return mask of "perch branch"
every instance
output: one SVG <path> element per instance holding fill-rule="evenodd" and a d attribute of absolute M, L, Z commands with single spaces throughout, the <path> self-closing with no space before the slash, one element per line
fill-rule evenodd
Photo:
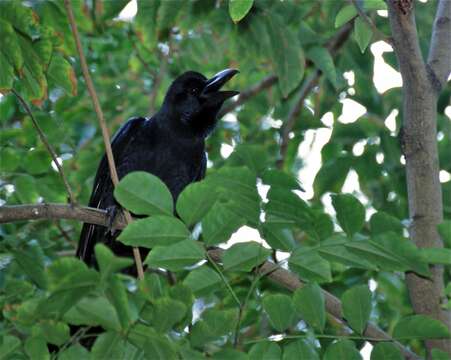
<path fill-rule="evenodd" d="M 59 174 L 63 182 L 71 204 L 75 205 L 76 203 L 75 197 L 72 191 L 68 181 L 66 177 L 62 167 L 58 161 L 56 153 L 52 146 L 49 142 L 45 134 L 39 125 L 27 103 L 15 89 L 12 89 L 13 94 L 15 95 L 31 119 L 34 127 L 36 130 L 42 142 L 51 156 L 53 162 L 57 168 Z"/>
<path fill-rule="evenodd" d="M 70 219 L 105 226 L 108 220 L 106 211 L 101 209 L 85 207 L 72 207 L 62 204 L 38 204 L 36 205 L 26 205 L 4 206 L 0 206 L 0 223 L 19 221 L 45 219 Z M 293 273 L 280 267 L 277 264 L 267 261 L 258 268 L 258 275 L 266 276 L 273 282 L 293 292 L 305 284 Z M 385 332 L 373 324 L 369 324 L 364 333 L 365 337 L 376 339 L 375 342 L 380 341 L 392 341 L 402 352 L 406 359 L 420 359 L 417 355 L 401 344 L 393 339 Z M 342 313 L 342 306 L 340 300 L 330 293 L 323 290 L 326 301 L 326 308 L 328 313 L 343 326 L 347 326 Z M 220 263 L 224 250 L 220 249 L 212 249 L 208 251 L 208 255 L 215 263 Z M 118 217 L 113 225 L 117 229 L 124 228 L 127 224 L 123 217 Z"/>
<path fill-rule="evenodd" d="M 80 60 L 83 75 L 95 110 L 102 133 L 104 143 L 112 182 L 115 187 L 118 184 L 119 180 L 110 143 L 110 137 L 109 133 L 95 88 L 89 73 L 88 67 L 81 43 L 70 0 L 64 0 L 64 2 L 71 28 L 75 41 Z M 138 248 L 134 247 L 133 252 L 139 278 L 143 280 L 144 274 L 143 267 L 140 253 Z M 123 211 L 128 224 L 132 222 L 132 217 L 128 211 Z"/>

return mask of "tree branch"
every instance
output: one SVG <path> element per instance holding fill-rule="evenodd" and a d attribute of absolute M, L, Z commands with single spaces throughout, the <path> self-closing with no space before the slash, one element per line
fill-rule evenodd
<path fill-rule="evenodd" d="M 445 86 L 451 71 L 451 1 L 447 0 L 441 0 L 438 5 L 433 27 L 428 59 L 428 67 L 431 71 L 433 76 L 432 75 L 433 86 L 439 91 Z M 438 86 L 434 86 L 436 81 Z"/>
<path fill-rule="evenodd" d="M 45 219 L 71 219 L 93 224 L 105 226 L 108 221 L 107 214 L 105 210 L 87 207 L 72 207 L 62 204 L 39 204 L 35 205 L 27 205 L 5 206 L 0 206 L 0 223 L 19 221 Z M 290 272 L 271 262 L 267 261 L 257 269 L 259 275 L 266 276 L 275 283 L 291 291 L 293 291 L 305 285 L 297 276 Z M 378 341 L 392 341 L 401 351 L 406 359 L 421 359 L 416 354 L 412 352 L 406 347 L 394 340 L 385 332 L 373 324 L 369 324 L 363 335 L 369 338 L 378 339 Z M 326 310 L 331 315 L 343 326 L 347 326 L 346 322 L 343 318 L 341 301 L 332 294 L 324 290 L 323 291 L 326 301 Z M 208 250 L 208 255 L 215 263 L 220 263 L 224 250 L 216 248 Z M 124 228 L 127 224 L 123 217 L 118 217 L 115 221 L 113 227 L 119 229 Z"/>
<path fill-rule="evenodd" d="M 218 116 L 219 118 L 230 112 L 234 110 L 248 100 L 261 92 L 266 89 L 277 83 L 278 79 L 277 75 L 269 75 L 262 80 L 258 83 L 254 85 L 247 90 L 241 92 L 237 99 L 233 102 L 230 103 L 222 108 Z"/>
<path fill-rule="evenodd" d="M 32 121 L 33 125 L 37 132 L 42 142 L 46 148 L 50 155 L 53 161 L 57 168 L 59 174 L 64 184 L 67 193 L 69 198 L 69 202 L 74 205 L 76 204 L 76 200 L 62 167 L 59 162 L 57 155 L 51 144 L 49 142 L 45 134 L 39 125 L 27 103 L 15 89 L 11 89 L 12 92 L 17 98 L 22 105 L 25 110 L 30 117 Z"/>
<path fill-rule="evenodd" d="M 108 130 L 92 80 L 90 76 L 86 60 L 83 51 L 80 38 L 74 16 L 70 0 L 64 0 L 66 10 L 71 28 L 75 41 L 80 60 L 83 75 L 96 112 L 99 124 L 101 128 L 110 172 L 111 179 L 114 186 L 118 184 L 119 180 L 115 164 L 113 153 L 111 148 L 109 131 Z M 143 280 L 144 274 L 143 267 L 140 253 L 138 248 L 134 247 L 133 252 L 139 278 Z M 127 223 L 132 223 L 132 218 L 129 212 L 125 210 L 124 212 Z"/>
<path fill-rule="evenodd" d="M 412 222 L 409 231 L 411 241 L 421 248 L 442 248 L 443 244 L 436 227 L 443 221 L 443 210 L 441 186 L 439 179 L 439 164 L 437 147 L 436 108 L 438 92 L 426 69 L 420 49 L 415 21 L 413 0 L 387 0 L 393 42 L 403 82 L 403 125 L 401 134 L 402 149 L 406 159 L 406 172 L 409 213 Z M 451 312 L 442 310 L 441 299 L 443 292 L 443 266 L 431 266 L 432 279 L 422 278 L 413 273 L 406 273 L 406 280 L 411 302 L 415 313 L 428 315 L 451 327 Z M 444 63 L 450 59 L 441 59 L 444 54 L 437 47 L 449 47 L 449 36 L 443 36 L 441 27 L 436 24 L 440 22 L 436 18 L 433 36 L 435 43 L 431 44 L 431 53 L 429 57 L 437 61 L 432 63 L 443 77 Z M 451 355 L 451 340 L 427 340 L 426 347 L 430 357 L 433 348 L 438 348 Z M 440 2 L 437 14 L 439 18 L 449 5 Z"/>

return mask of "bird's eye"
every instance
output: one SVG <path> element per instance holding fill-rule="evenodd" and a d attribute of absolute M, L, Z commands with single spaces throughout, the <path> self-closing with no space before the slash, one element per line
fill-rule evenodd
<path fill-rule="evenodd" d="M 193 95 L 197 95 L 199 91 L 198 88 L 192 88 L 188 91 Z"/>

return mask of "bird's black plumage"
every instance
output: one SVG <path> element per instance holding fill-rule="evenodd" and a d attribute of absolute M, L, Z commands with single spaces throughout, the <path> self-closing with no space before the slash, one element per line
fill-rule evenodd
<path fill-rule="evenodd" d="M 173 82 L 168 90 L 162 108 L 151 118 L 134 117 L 121 127 L 112 140 L 111 144 L 119 178 L 133 171 L 146 171 L 159 177 L 169 189 L 175 202 L 178 196 L 187 185 L 204 178 L 206 166 L 205 139 L 214 128 L 217 121 L 217 115 L 224 101 L 238 93 L 234 91 L 220 91 L 221 88 L 238 70 L 227 69 L 208 79 L 199 73 L 191 71 L 184 73 Z M 94 247 L 96 243 L 103 242 L 119 256 L 132 256 L 132 249 L 115 240 L 119 232 L 108 232 L 106 227 L 84 223 L 76 255 L 90 265 L 95 264 Z M 107 159 L 104 154 L 98 168 L 90 200 L 88 206 L 104 209 L 110 209 L 118 205 L 113 197 L 113 186 L 110 176 Z"/>

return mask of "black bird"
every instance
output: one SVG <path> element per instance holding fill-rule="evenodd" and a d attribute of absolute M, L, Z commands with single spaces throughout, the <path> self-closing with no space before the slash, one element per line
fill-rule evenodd
<path fill-rule="evenodd" d="M 152 118 L 135 117 L 131 119 L 120 128 L 113 138 L 111 144 L 119 178 L 133 171 L 146 171 L 159 177 L 169 189 L 175 202 L 178 196 L 187 185 L 204 178 L 206 166 L 205 139 L 213 130 L 217 122 L 218 113 L 225 100 L 238 94 L 236 91 L 220 91 L 221 87 L 239 71 L 234 69 L 225 69 L 209 79 L 197 72 L 189 71 L 181 75 L 170 85 L 161 108 Z M 95 265 L 94 246 L 101 241 L 111 248 L 118 256 L 132 256 L 132 249 L 115 240 L 119 233 L 102 226 L 85 223 L 82 229 L 76 255 L 89 265 Z M 98 167 L 90 200 L 88 206 L 109 210 L 113 217 L 119 207 L 113 196 L 113 186 L 105 154 Z M 142 257 L 147 254 L 141 249 Z"/>

